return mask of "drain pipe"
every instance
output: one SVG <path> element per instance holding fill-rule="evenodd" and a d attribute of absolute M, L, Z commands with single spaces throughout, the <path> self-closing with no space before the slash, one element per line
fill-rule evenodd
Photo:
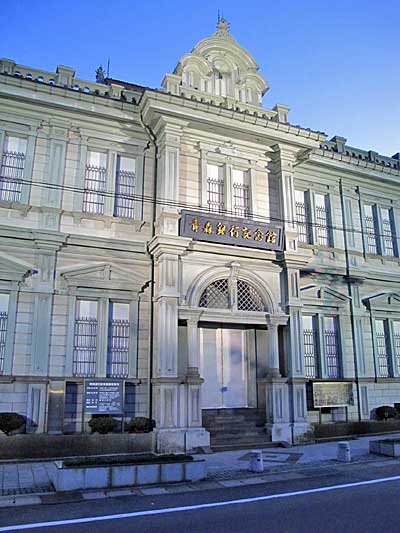
<path fill-rule="evenodd" d="M 345 253 L 346 271 L 347 288 L 350 299 L 350 304 L 352 339 L 354 359 L 355 377 L 357 392 L 357 398 L 358 418 L 361 422 L 361 405 L 359 377 L 357 354 L 356 331 L 354 312 L 354 301 L 352 296 L 351 287 L 350 267 L 348 245 L 348 240 L 345 213 L 344 199 L 342 179 L 340 177 L 339 183 L 340 197 L 341 201 L 342 221 Z"/>
<path fill-rule="evenodd" d="M 151 253 L 150 257 L 151 261 L 150 292 L 150 305 L 149 328 L 150 335 L 149 340 L 149 357 L 148 380 L 148 407 L 149 419 L 152 419 L 153 397 L 152 383 L 153 371 L 154 347 L 154 306 L 153 301 L 154 297 L 155 273 L 155 266 L 154 257 Z M 156 137 L 150 126 L 146 125 L 141 112 L 140 115 L 140 122 L 151 140 L 150 142 L 154 145 L 155 152 L 153 178 L 153 192 L 152 213 L 151 236 L 151 240 L 155 235 L 156 211 L 156 206 L 158 174 L 158 149 Z"/>

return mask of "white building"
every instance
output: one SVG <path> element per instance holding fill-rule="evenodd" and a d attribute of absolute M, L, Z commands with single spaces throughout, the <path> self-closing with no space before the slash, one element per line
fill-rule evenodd
<path fill-rule="evenodd" d="M 160 91 L 105 78 L 100 69 L 97 83 L 76 79 L 74 69 L 58 65 L 55 74 L 20 65 L 9 59 L 0 59 L 0 410 L 25 414 L 44 432 L 86 432 L 89 415 L 83 411 L 84 382 L 89 378 L 122 379 L 125 387 L 125 417 L 152 416 L 156 421 L 158 450 L 188 450 L 210 443 L 221 442 L 236 431 L 258 433 L 252 441 L 279 440 L 299 442 L 312 436 L 314 424 L 371 419 L 375 407 L 400 403 L 399 156 L 388 157 L 348 147 L 340 136 L 328 141 L 324 134 L 290 124 L 287 107 L 262 108 L 262 97 L 269 87 L 252 56 L 236 42 L 223 18 L 214 34 L 181 58 L 172 74 L 165 75 Z"/>

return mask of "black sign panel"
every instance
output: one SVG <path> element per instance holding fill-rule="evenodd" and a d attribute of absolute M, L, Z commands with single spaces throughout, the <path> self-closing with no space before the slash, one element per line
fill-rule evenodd
<path fill-rule="evenodd" d="M 95 414 L 123 414 L 123 385 L 122 381 L 92 380 L 87 380 L 85 383 L 85 412 Z"/>
<path fill-rule="evenodd" d="M 259 223 L 255 221 L 249 221 L 237 218 L 229 218 L 225 215 L 197 213 L 183 210 L 180 225 L 180 235 L 202 241 L 256 248 L 267 250 L 281 251 L 283 247 L 283 231 L 282 227 L 272 224 Z"/>

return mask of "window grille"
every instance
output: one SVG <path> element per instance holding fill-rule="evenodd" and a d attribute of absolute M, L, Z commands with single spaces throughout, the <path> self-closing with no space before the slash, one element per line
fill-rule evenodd
<path fill-rule="evenodd" d="M 106 179 L 106 168 L 97 166 L 87 165 L 86 169 L 83 202 L 83 211 L 89 213 L 101 215 L 104 214 L 105 183 Z"/>
<path fill-rule="evenodd" d="M 80 376 L 91 377 L 95 376 L 97 347 L 97 319 L 93 318 L 83 318 L 79 317 L 75 320 L 74 343 L 73 372 L 74 376 Z"/>
<path fill-rule="evenodd" d="M 382 330 L 376 331 L 376 338 L 378 361 L 378 368 L 380 377 L 389 377 L 390 374 L 389 357 L 387 346 L 387 338 L 386 333 L 383 328 Z"/>
<path fill-rule="evenodd" d="M 107 363 L 107 376 L 109 377 L 120 378 L 127 377 L 128 373 L 129 341 L 129 337 L 130 325 L 128 320 L 118 319 L 114 319 L 110 321 L 109 328 L 108 354 Z"/>
<path fill-rule="evenodd" d="M 249 311 L 261 312 L 265 310 L 262 298 L 256 290 L 256 289 L 247 283 L 241 280 L 238 280 L 237 285 L 237 300 L 238 310 Z"/>
<path fill-rule="evenodd" d="M 207 178 L 207 204 L 210 211 L 218 212 L 222 212 L 224 208 L 224 180 L 220 178 Z"/>
<path fill-rule="evenodd" d="M 339 377 L 340 373 L 339 357 L 338 342 L 338 337 L 336 329 L 325 329 L 325 345 L 326 351 L 327 373 L 327 377 L 335 379 Z"/>
<path fill-rule="evenodd" d="M 393 239 L 393 235 L 392 226 L 389 213 L 386 217 L 382 216 L 383 239 L 384 237 L 385 251 L 386 255 L 390 256 L 394 256 Z"/>
<path fill-rule="evenodd" d="M 11 202 L 20 202 L 21 198 L 23 179 L 23 175 L 26 157 L 24 153 L 11 151 L 4 151 L 2 156 L 0 172 L 0 200 Z"/>
<path fill-rule="evenodd" d="M 6 342 L 7 327 L 8 317 L 8 313 L 6 312 L 0 312 L 0 374 L 3 373 L 4 367 L 5 354 Z"/>
<path fill-rule="evenodd" d="M 304 243 L 308 243 L 307 217 L 306 206 L 304 202 L 296 201 L 296 218 L 298 235 L 299 241 Z"/>
<path fill-rule="evenodd" d="M 316 225 L 316 236 L 317 244 L 324 246 L 329 246 L 329 237 L 327 223 L 327 216 L 326 207 L 319 205 L 315 205 Z"/>
<path fill-rule="evenodd" d="M 130 218 L 134 218 L 134 213 L 135 197 L 134 199 L 136 177 L 135 172 L 124 170 L 117 171 L 116 184 L 115 202 L 114 215 L 119 217 Z"/>
<path fill-rule="evenodd" d="M 305 374 L 306 377 L 311 379 L 316 378 L 318 374 L 317 361 L 317 353 L 316 334 L 315 330 L 311 329 L 304 329 L 303 332 L 304 354 Z"/>
<path fill-rule="evenodd" d="M 230 307 L 228 280 L 226 279 L 222 279 L 214 282 L 209 285 L 204 291 L 200 299 L 199 306 L 200 307 L 212 308 L 227 309 Z"/>
<path fill-rule="evenodd" d="M 245 184 L 239 183 L 233 183 L 233 207 L 235 215 L 241 217 L 249 217 L 249 186 Z"/>
<path fill-rule="evenodd" d="M 365 215 L 365 224 L 367 235 L 367 242 L 368 252 L 372 254 L 376 254 L 377 252 L 376 234 L 375 229 L 375 223 L 374 216 L 369 215 Z"/>
<path fill-rule="evenodd" d="M 396 367 L 398 372 L 400 372 L 400 332 L 396 331 L 395 329 L 393 336 L 393 341 L 394 351 L 395 361 Z"/>

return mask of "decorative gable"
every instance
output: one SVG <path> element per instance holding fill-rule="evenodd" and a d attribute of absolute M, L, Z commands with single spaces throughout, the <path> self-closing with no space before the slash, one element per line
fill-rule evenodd
<path fill-rule="evenodd" d="M 363 300 L 363 302 L 367 308 L 372 310 L 395 311 L 400 311 L 400 294 L 391 292 L 392 293 L 381 293 L 367 298 Z"/>
<path fill-rule="evenodd" d="M 33 265 L 29 264 L 18 259 L 14 257 L 3 254 L 0 258 L 0 280 L 19 282 L 36 272 Z"/>
<path fill-rule="evenodd" d="M 68 286 L 73 287 L 109 289 L 124 290 L 136 292 L 140 292 L 148 279 L 134 270 L 123 269 L 111 264 L 100 264 L 95 266 L 91 266 L 65 271 L 61 275 Z"/>
<path fill-rule="evenodd" d="M 310 305 L 320 305 L 332 307 L 340 307 L 346 305 L 350 298 L 349 296 L 329 287 L 316 285 L 312 284 L 301 288 L 301 300 Z"/>

